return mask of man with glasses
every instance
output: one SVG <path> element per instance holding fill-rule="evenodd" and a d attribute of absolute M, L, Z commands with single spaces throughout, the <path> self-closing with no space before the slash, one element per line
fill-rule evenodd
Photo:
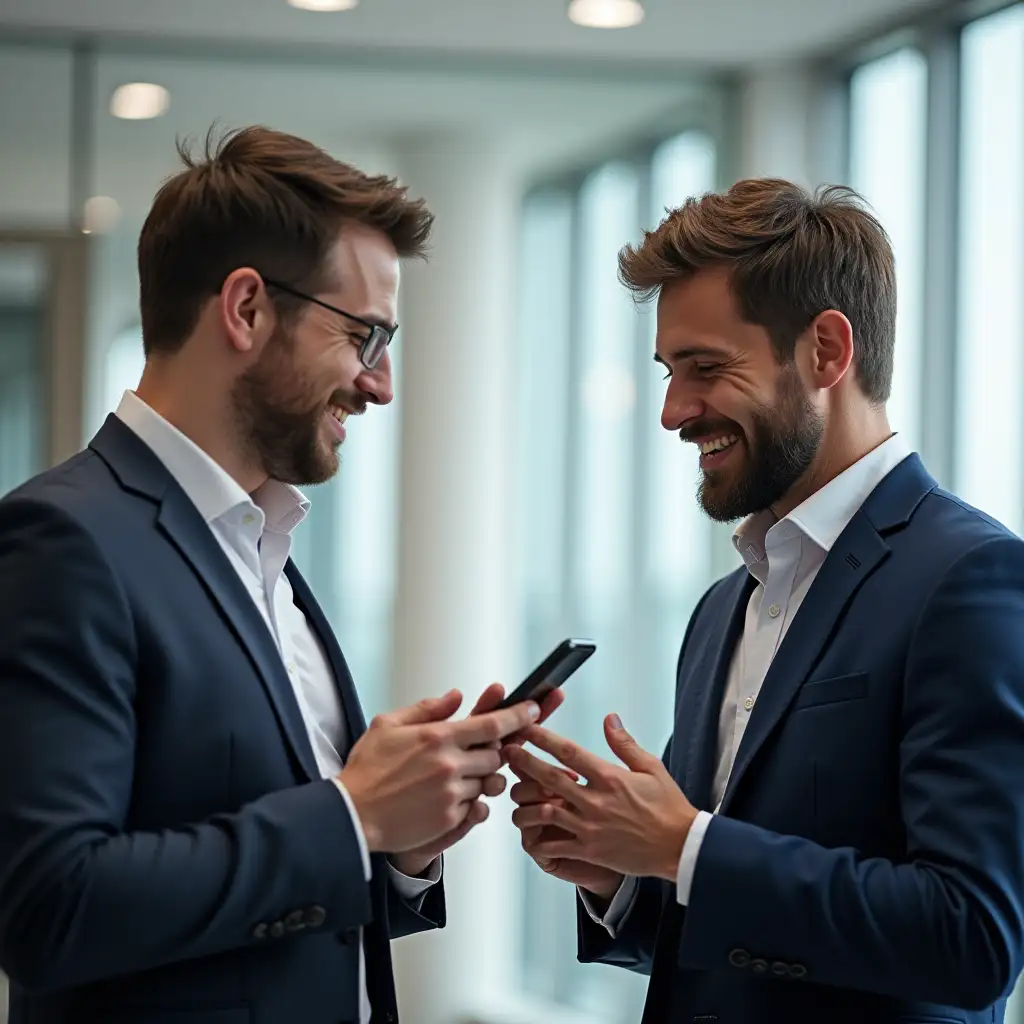
<path fill-rule="evenodd" d="M 423 255 L 433 217 L 392 180 L 364 175 L 302 140 L 261 128 L 233 133 L 163 185 L 143 228 L 138 249 L 145 372 L 85 451 L 0 501 L 0 965 L 11 977 L 11 1023 L 144 1022 L 379 1024 L 397 1019 L 388 939 L 444 925 L 440 854 L 487 816 L 482 798 L 501 792 L 499 742 L 555 708 L 557 701 L 496 711 L 502 688 L 488 687 L 467 719 L 451 721 L 462 700 L 457 691 L 378 718 L 367 728 L 340 648 L 306 583 L 289 558 L 293 532 L 310 505 L 296 486 L 321 483 L 335 474 L 347 418 L 393 400 L 389 344 L 394 336 L 400 259 Z"/>

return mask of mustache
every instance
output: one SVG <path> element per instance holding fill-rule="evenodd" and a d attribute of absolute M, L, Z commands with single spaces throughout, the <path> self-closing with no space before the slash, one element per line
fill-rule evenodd
<path fill-rule="evenodd" d="M 367 400 L 347 392 L 336 392 L 331 397 L 328 403 L 330 405 L 343 407 L 351 415 L 358 416 L 364 414 L 368 408 L 368 404 Z"/>
<path fill-rule="evenodd" d="M 743 437 L 743 432 L 738 425 L 727 421 L 720 421 L 716 422 L 705 420 L 701 420 L 688 424 L 679 430 L 680 439 L 685 442 L 689 442 L 701 437 L 718 434 L 734 434 Z"/>

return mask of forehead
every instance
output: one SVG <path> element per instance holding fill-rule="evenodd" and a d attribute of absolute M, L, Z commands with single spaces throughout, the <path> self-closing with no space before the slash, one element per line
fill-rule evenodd
<path fill-rule="evenodd" d="M 721 354 L 734 354 L 741 349 L 754 353 L 769 348 L 768 337 L 764 329 L 743 321 L 730 285 L 728 271 L 724 268 L 708 268 L 684 280 L 671 282 L 661 289 L 657 309 L 657 354 L 663 361 L 671 362 L 695 350 L 704 350 Z"/>
<path fill-rule="evenodd" d="M 331 293 L 339 306 L 357 315 L 394 323 L 397 310 L 397 297 L 400 280 L 400 263 L 394 245 L 382 231 L 359 224 L 354 223 L 343 226 L 329 256 Z"/>

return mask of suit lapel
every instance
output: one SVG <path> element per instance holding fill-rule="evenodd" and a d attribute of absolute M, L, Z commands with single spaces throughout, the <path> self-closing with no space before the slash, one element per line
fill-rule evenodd
<path fill-rule="evenodd" d="M 727 613 L 719 619 L 722 624 L 693 664 L 686 669 L 687 678 L 695 681 L 696 691 L 691 701 L 683 691 L 680 707 L 684 709 L 684 716 L 677 715 L 675 727 L 676 734 L 685 729 L 689 735 L 688 751 L 682 788 L 696 808 L 710 810 L 711 793 L 716 763 L 720 712 L 733 653 L 742 634 L 746 610 L 750 595 L 756 582 L 745 569 L 735 573 L 723 583 L 725 591 L 718 602 Z"/>
<path fill-rule="evenodd" d="M 320 640 L 331 667 L 340 696 L 348 728 L 349 747 L 367 730 L 365 720 L 352 677 L 332 628 L 308 585 L 293 562 L 289 561 L 285 570 L 288 579 L 291 584 L 296 602 Z M 347 751 L 338 752 L 347 757 Z"/>
<path fill-rule="evenodd" d="M 261 614 L 200 513 L 156 456 L 127 426 L 111 415 L 91 445 L 110 466 L 124 488 L 149 498 L 158 504 L 157 525 L 196 573 L 252 662 L 292 752 L 309 780 L 320 778 L 307 732 L 278 648 Z"/>
<path fill-rule="evenodd" d="M 842 615 L 859 588 L 887 557 L 890 548 L 872 521 L 871 498 L 854 516 L 831 550 L 807 593 L 768 670 L 741 741 L 720 810 L 725 813 L 752 760 L 780 720 L 831 638 Z M 884 503 L 887 479 L 877 489 Z M 892 472 L 897 475 L 902 477 L 899 467 Z M 879 502 L 875 500 L 875 511 L 879 511 Z"/>

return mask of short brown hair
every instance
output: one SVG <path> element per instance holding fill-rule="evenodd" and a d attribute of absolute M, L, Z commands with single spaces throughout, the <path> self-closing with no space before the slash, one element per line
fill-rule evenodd
<path fill-rule="evenodd" d="M 840 186 L 824 186 L 812 194 L 793 183 L 778 179 L 749 179 L 738 182 L 728 192 L 692 198 L 670 214 L 655 231 L 646 233 L 641 245 L 624 247 L 619 256 L 620 279 L 639 299 L 653 298 L 665 285 L 714 266 L 726 266 L 742 318 L 767 329 L 777 360 L 788 363 L 793 357 L 797 337 L 823 311 L 834 308 L 848 317 L 854 330 L 854 367 L 862 392 L 878 405 L 887 401 L 891 389 L 896 312 L 895 260 L 885 231 L 854 190 Z"/>
<path fill-rule="evenodd" d="M 163 184 L 144 223 L 137 248 L 144 352 L 171 354 L 181 347 L 195 326 L 203 303 L 219 292 L 227 275 L 241 267 L 252 267 L 268 277 L 309 293 L 325 286 L 325 259 L 345 221 L 358 222 L 386 233 L 401 257 L 424 256 L 434 218 L 421 200 L 411 200 L 396 180 L 383 176 L 370 176 L 336 159 L 306 140 L 258 126 L 228 132 L 217 141 L 211 128 L 201 159 L 193 159 L 186 144 L 177 145 L 185 169 Z M 283 317 L 294 313 L 294 299 L 274 296 Z"/>

